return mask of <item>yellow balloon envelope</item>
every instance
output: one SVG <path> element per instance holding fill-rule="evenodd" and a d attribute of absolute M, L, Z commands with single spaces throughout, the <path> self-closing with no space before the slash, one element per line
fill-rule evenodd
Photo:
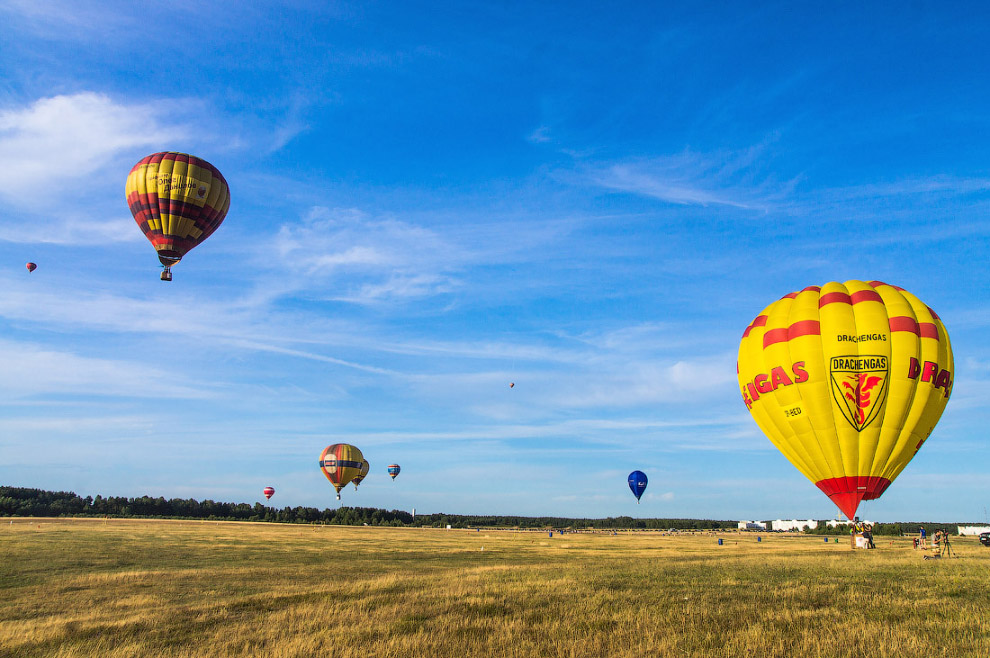
<path fill-rule="evenodd" d="M 948 334 L 940 318 L 918 298 L 903 289 L 877 281 L 850 281 L 810 287 L 785 296 L 767 307 L 744 331 L 736 367 L 743 399 L 760 428 L 793 465 L 820 488 L 852 520 L 861 501 L 878 498 L 905 467 L 931 433 L 945 407 L 953 386 L 953 358 Z"/>
<path fill-rule="evenodd" d="M 127 178 L 125 192 L 129 207 L 140 229 L 155 248 L 166 273 L 190 250 L 208 238 L 223 222 L 230 205 L 230 192 L 226 180 L 212 164 L 195 156 L 177 152 L 161 152 L 147 156 L 134 165 Z"/>
<path fill-rule="evenodd" d="M 358 486 L 368 474 L 370 471 L 370 463 L 366 460 L 362 462 L 361 470 L 359 474 L 353 478 L 352 482 L 353 482 L 355 490 L 357 490 Z"/>
<path fill-rule="evenodd" d="M 320 455 L 319 465 L 325 476 L 335 488 L 339 498 L 339 492 L 346 484 L 361 474 L 364 461 L 361 451 L 353 445 L 347 444 L 335 444 L 325 448 Z"/>

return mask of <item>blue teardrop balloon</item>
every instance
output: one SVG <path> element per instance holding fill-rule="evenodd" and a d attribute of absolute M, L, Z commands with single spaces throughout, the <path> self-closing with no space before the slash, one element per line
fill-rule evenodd
<path fill-rule="evenodd" d="M 642 472 L 637 470 L 629 474 L 628 479 L 628 484 L 630 489 L 637 499 L 639 501 L 648 483 L 648 477 Z"/>

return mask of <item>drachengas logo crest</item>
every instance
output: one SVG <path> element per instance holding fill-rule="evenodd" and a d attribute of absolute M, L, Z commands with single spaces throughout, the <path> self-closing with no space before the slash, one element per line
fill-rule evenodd
<path fill-rule="evenodd" d="M 878 417 L 887 393 L 887 383 L 889 376 L 889 362 L 887 356 L 871 355 L 849 355 L 832 357 L 830 367 L 833 398 L 846 419 L 858 431 L 862 431 Z"/>

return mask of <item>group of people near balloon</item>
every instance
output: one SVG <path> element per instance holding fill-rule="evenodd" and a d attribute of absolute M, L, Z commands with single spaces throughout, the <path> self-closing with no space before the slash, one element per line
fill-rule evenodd
<path fill-rule="evenodd" d="M 760 428 L 785 457 L 852 520 L 861 501 L 879 498 L 928 439 L 945 407 L 953 388 L 953 356 L 947 330 L 937 314 L 909 291 L 881 282 L 853 280 L 805 288 L 788 294 L 768 306 L 746 327 L 739 346 L 737 372 L 742 399 Z M 127 202 L 138 226 L 156 250 L 162 269 L 161 280 L 171 281 L 171 270 L 189 251 L 213 234 L 224 220 L 230 205 L 230 189 L 224 176 L 211 163 L 183 152 L 158 152 L 141 159 L 129 172 L 125 188 Z M 368 464 L 356 447 L 337 443 L 320 454 L 321 469 L 338 492 L 348 481 L 358 485 L 368 472 Z M 648 481 L 640 470 L 629 475 L 629 485 L 639 502 Z M 33 273 L 37 264 L 29 262 L 26 269 Z M 394 479 L 398 465 L 388 467 Z"/>

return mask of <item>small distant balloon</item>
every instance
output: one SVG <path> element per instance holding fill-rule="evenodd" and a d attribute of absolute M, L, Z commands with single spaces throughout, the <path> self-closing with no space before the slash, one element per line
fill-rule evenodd
<path fill-rule="evenodd" d="M 628 484 L 630 489 L 635 496 L 638 503 L 648 483 L 648 478 L 643 472 L 636 470 L 629 474 L 628 479 Z"/>
<path fill-rule="evenodd" d="M 393 481 L 400 472 L 402 470 L 398 464 L 392 464 L 388 466 L 388 471 Z"/>
<path fill-rule="evenodd" d="M 27 262 L 26 264 L 26 268 L 29 272 L 33 272 L 37 269 L 37 265 L 33 262 Z"/>
<path fill-rule="evenodd" d="M 274 488 L 270 486 L 264 488 L 263 493 L 265 495 L 266 499 L 270 499 L 275 492 Z"/>
<path fill-rule="evenodd" d="M 511 382 L 509 386 L 510 388 L 514 388 L 514 382 Z"/>

